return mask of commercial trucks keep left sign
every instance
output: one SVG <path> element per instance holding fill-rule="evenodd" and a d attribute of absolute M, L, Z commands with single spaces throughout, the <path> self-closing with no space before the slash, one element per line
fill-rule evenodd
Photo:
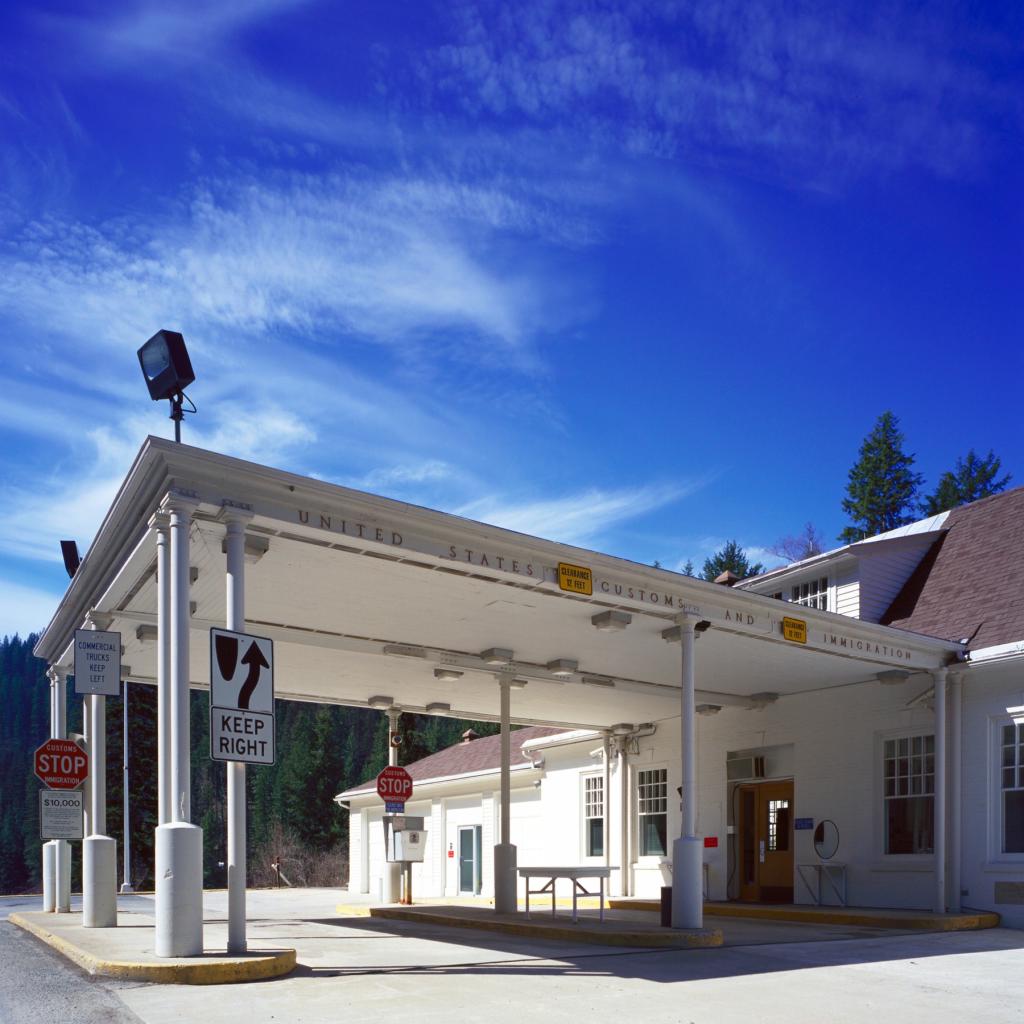
<path fill-rule="evenodd" d="M 269 639 L 216 628 L 211 631 L 210 721 L 211 758 L 215 760 L 265 764 L 275 764 L 275 733 L 273 667 L 273 642 Z"/>
<path fill-rule="evenodd" d="M 83 629 L 75 631 L 74 661 L 75 692 L 80 695 L 87 694 L 118 696 L 120 692 L 121 666 L 121 634 L 117 632 Z"/>

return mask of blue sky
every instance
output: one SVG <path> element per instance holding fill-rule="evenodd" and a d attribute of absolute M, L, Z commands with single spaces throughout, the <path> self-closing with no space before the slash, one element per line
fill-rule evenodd
<path fill-rule="evenodd" d="M 860 442 L 883 409 L 895 411 L 929 486 L 969 448 L 997 451 L 1016 483 L 1024 483 L 1024 436 L 1020 424 L 1024 17 L 1018 4 L 641 3 L 408 3 L 277 0 L 14 3 L 0 11 L 0 335 L 7 377 L 0 395 L 0 634 L 43 627 L 66 583 L 56 541 L 73 535 L 84 549 L 145 434 L 171 435 L 165 405 L 147 400 L 134 350 L 161 326 L 183 331 L 199 378 L 190 392 L 201 411 L 184 425 L 191 443 L 646 562 L 697 563 L 732 537 L 757 555 L 810 519 L 830 542 L 845 524 L 839 503 Z"/>

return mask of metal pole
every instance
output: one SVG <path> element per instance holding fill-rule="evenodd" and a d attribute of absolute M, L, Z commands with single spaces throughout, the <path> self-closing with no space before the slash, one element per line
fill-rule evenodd
<path fill-rule="evenodd" d="M 386 861 L 384 866 L 383 879 L 383 891 L 382 895 L 384 903 L 401 903 L 401 889 L 402 869 L 399 863 Z M 388 720 L 388 766 L 397 766 L 399 750 L 397 742 L 401 711 L 397 708 L 389 708 L 386 712 Z"/>
<path fill-rule="evenodd" d="M 120 890 L 122 894 L 130 894 L 134 892 L 131 882 L 130 873 L 130 811 L 129 742 L 128 738 L 129 726 L 129 685 L 127 679 L 124 683 L 123 698 L 123 853 L 123 882 Z"/>
<path fill-rule="evenodd" d="M 227 951 L 231 954 L 245 953 L 247 949 L 246 916 L 247 859 L 246 784 L 246 764 L 239 762 L 227 762 L 226 767 L 227 795 L 227 820 L 228 932 Z M 245 601 L 244 568 L 245 522 L 250 517 L 230 512 L 226 517 L 226 628 L 236 632 L 245 632 Z"/>
<path fill-rule="evenodd" d="M 68 840 L 58 840 L 56 848 L 56 912 L 61 913 L 70 912 L 70 885 L 71 849 Z M 55 682 L 56 700 L 54 737 L 61 739 L 67 739 L 66 712 L 66 675 L 64 671 L 57 669 Z"/>
<path fill-rule="evenodd" d="M 941 668 L 933 672 L 935 688 L 934 697 L 935 731 L 934 770 L 934 834 L 933 838 L 935 873 L 934 909 L 936 913 L 944 913 L 946 909 L 946 775 L 946 719 L 947 669 Z"/>
<path fill-rule="evenodd" d="M 511 791 L 510 768 L 511 741 L 510 736 L 510 695 L 512 680 L 510 675 L 499 675 L 501 736 L 500 741 L 501 760 L 500 773 L 500 818 L 499 841 L 494 850 L 495 912 L 511 914 L 517 911 L 517 850 L 510 840 L 510 795 Z"/>
<path fill-rule="evenodd" d="M 680 837 L 673 843 L 673 863 L 672 924 L 674 928 L 699 929 L 703 927 L 703 846 L 696 834 L 697 801 L 696 756 L 695 667 L 696 622 L 692 615 L 679 615 L 681 654 L 681 773 L 682 807 Z"/>

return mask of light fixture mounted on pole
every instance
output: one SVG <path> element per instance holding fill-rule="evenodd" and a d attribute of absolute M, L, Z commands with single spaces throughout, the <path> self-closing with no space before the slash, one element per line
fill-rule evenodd
<path fill-rule="evenodd" d="M 152 400 L 168 399 L 171 405 L 170 417 L 175 423 L 175 442 L 181 441 L 181 422 L 184 416 L 183 401 L 188 400 L 191 407 L 190 412 L 196 412 L 196 407 L 184 392 L 185 388 L 194 381 L 195 377 L 183 337 L 179 332 L 160 329 L 138 351 L 139 360 Z"/>

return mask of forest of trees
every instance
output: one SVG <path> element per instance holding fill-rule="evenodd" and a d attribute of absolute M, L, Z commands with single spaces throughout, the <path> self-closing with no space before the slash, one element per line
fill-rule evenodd
<path fill-rule="evenodd" d="M 283 855 L 285 872 L 294 884 L 340 884 L 347 879 L 348 814 L 331 801 L 336 793 L 373 777 L 387 762 L 387 717 L 377 710 L 276 701 L 277 764 L 247 767 L 250 883 L 271 882 L 270 859 Z M 49 735 L 49 687 L 44 664 L 32 655 L 36 636 L 0 640 L 0 816 L 0 893 L 39 892 L 41 867 L 38 810 L 39 782 L 33 772 L 32 753 Z M 129 756 L 132 881 L 137 890 L 153 888 L 153 834 L 157 818 L 156 689 L 149 685 L 129 683 Z M 226 812 L 225 765 L 209 758 L 207 693 L 193 690 L 191 698 L 193 820 L 204 829 L 204 885 L 225 886 Z M 407 764 L 456 742 L 468 727 L 485 736 L 497 730 L 494 724 L 403 714 L 400 761 Z M 107 833 L 118 840 L 119 874 L 123 831 L 123 699 L 107 697 Z M 82 700 L 68 687 L 68 732 L 82 732 Z M 74 843 L 72 889 L 80 890 L 79 845 Z"/>

